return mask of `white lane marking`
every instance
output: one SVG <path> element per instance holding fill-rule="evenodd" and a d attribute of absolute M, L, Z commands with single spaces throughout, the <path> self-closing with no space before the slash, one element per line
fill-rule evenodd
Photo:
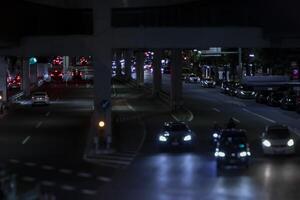
<path fill-rule="evenodd" d="M 15 159 L 10 159 L 9 162 L 16 164 L 20 163 L 20 161 Z"/>
<path fill-rule="evenodd" d="M 112 179 L 107 177 L 100 176 L 96 178 L 98 179 L 97 180 L 105 182 L 111 182 Z"/>
<path fill-rule="evenodd" d="M 80 191 L 82 192 L 80 193 L 87 195 L 94 195 L 98 192 L 94 190 L 84 189 Z"/>
<path fill-rule="evenodd" d="M 63 185 L 62 184 L 61 189 L 68 191 L 74 191 L 75 189 L 75 187 L 70 185 Z"/>
<path fill-rule="evenodd" d="M 104 155 L 100 157 L 104 159 L 117 160 L 126 160 L 130 161 L 134 160 L 134 159 L 136 155 L 128 156 L 122 156 L 111 154 L 113 155 Z"/>
<path fill-rule="evenodd" d="M 48 165 L 44 165 L 43 164 L 42 169 L 47 170 L 53 170 L 56 169 L 52 166 Z"/>
<path fill-rule="evenodd" d="M 90 178 L 93 176 L 91 174 L 83 172 L 81 172 L 77 174 L 77 176 L 86 178 Z"/>
<path fill-rule="evenodd" d="M 35 127 L 35 128 L 39 128 L 42 124 L 44 122 L 41 121 L 39 122 L 38 123 Z"/>
<path fill-rule="evenodd" d="M 59 172 L 61 173 L 68 174 L 72 174 L 73 171 L 69 169 L 60 169 Z"/>
<path fill-rule="evenodd" d="M 45 116 L 48 117 L 49 116 L 51 112 L 50 111 L 46 113 Z"/>
<path fill-rule="evenodd" d="M 36 179 L 32 177 L 26 176 L 24 177 L 22 177 L 21 180 L 27 182 L 34 182 Z"/>
<path fill-rule="evenodd" d="M 273 120 L 261 115 L 251 111 L 245 108 L 243 108 L 243 112 L 244 111 L 250 114 L 254 115 L 263 119 L 270 122 L 275 124 L 277 122 Z"/>
<path fill-rule="evenodd" d="M 175 117 L 177 116 L 173 114 L 170 115 L 174 118 L 172 119 L 175 119 L 175 121 L 180 121 L 179 118 Z"/>
<path fill-rule="evenodd" d="M 135 108 L 134 109 L 131 105 L 127 104 L 128 108 L 133 111 L 136 111 Z"/>
<path fill-rule="evenodd" d="M 55 184 L 56 183 L 51 181 L 45 180 L 40 183 L 45 186 L 51 187 L 55 185 Z"/>
<path fill-rule="evenodd" d="M 214 108 L 212 110 L 217 112 L 220 113 L 222 111 L 218 110 L 220 109 Z"/>
<path fill-rule="evenodd" d="M 235 122 L 240 123 L 240 119 L 239 121 L 238 119 L 233 117 L 234 118 L 232 118 Z"/>
<path fill-rule="evenodd" d="M 23 145 L 27 143 L 31 137 L 32 136 L 27 136 L 22 142 Z"/>
<path fill-rule="evenodd" d="M 36 163 L 28 162 L 27 161 L 24 165 L 29 167 L 33 167 L 37 165 Z"/>
<path fill-rule="evenodd" d="M 186 112 L 188 112 L 188 116 L 189 114 L 187 121 L 190 122 L 194 119 L 194 115 L 193 114 L 190 110 L 186 109 Z M 182 121 L 182 120 L 178 118 L 175 114 L 172 113 L 171 115 L 175 121 Z"/>

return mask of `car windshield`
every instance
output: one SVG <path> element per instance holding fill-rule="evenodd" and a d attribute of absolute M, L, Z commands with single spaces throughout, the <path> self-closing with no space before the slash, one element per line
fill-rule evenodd
<path fill-rule="evenodd" d="M 164 129 L 166 131 L 188 131 L 188 129 L 186 125 L 184 124 L 174 124 L 170 126 L 165 126 Z"/>
<path fill-rule="evenodd" d="M 195 75 L 190 75 L 191 78 L 195 78 L 197 76 Z"/>
<path fill-rule="evenodd" d="M 284 139 L 289 138 L 290 134 L 288 129 L 283 129 L 284 128 L 280 129 L 272 129 L 268 130 L 267 135 L 266 133 L 266 138 L 271 139 Z"/>
<path fill-rule="evenodd" d="M 45 96 L 47 94 L 44 92 L 37 92 L 39 93 L 35 93 L 32 95 L 37 96 Z"/>
<path fill-rule="evenodd" d="M 220 143 L 220 145 L 224 147 L 225 148 L 237 148 L 241 149 L 246 148 L 247 138 L 244 136 L 225 136 L 227 137 L 222 137 Z"/>

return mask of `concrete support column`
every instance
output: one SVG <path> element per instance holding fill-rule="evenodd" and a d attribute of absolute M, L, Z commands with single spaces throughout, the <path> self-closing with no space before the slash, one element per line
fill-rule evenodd
<path fill-rule="evenodd" d="M 0 57 L 0 94 L 1 96 L 0 103 L 1 106 L 2 102 L 6 102 L 7 100 L 7 74 L 8 64 L 5 59 L 4 57 Z"/>
<path fill-rule="evenodd" d="M 29 59 L 27 58 L 23 58 L 22 65 L 22 89 L 24 93 L 25 96 L 29 96 L 30 94 L 30 82 L 29 69 L 30 65 L 29 64 Z"/>
<path fill-rule="evenodd" d="M 154 97 L 158 97 L 161 90 L 162 80 L 161 63 L 162 57 L 163 55 L 162 50 L 155 50 L 154 53 L 154 58 L 152 66 L 153 70 L 153 95 Z"/>
<path fill-rule="evenodd" d="M 66 75 L 67 74 L 70 63 L 70 59 L 69 56 L 63 56 L 63 74 Z"/>
<path fill-rule="evenodd" d="M 37 71 L 37 63 L 33 64 L 29 64 L 30 83 L 35 84 L 33 85 L 37 85 L 37 74 L 38 76 Z"/>
<path fill-rule="evenodd" d="M 125 74 L 126 80 L 131 80 L 132 76 L 131 75 L 132 57 L 132 52 L 131 50 L 127 50 L 124 52 L 125 66 Z"/>
<path fill-rule="evenodd" d="M 181 81 L 182 67 L 183 61 L 181 51 L 180 49 L 175 49 L 177 50 L 172 50 L 171 70 L 171 106 L 172 110 L 176 110 L 182 106 L 183 105 L 182 92 L 182 79 Z"/>
<path fill-rule="evenodd" d="M 116 53 L 116 75 L 117 77 L 121 77 L 122 76 L 122 72 L 121 61 L 123 59 L 123 55 L 121 50 L 117 50 Z"/>
<path fill-rule="evenodd" d="M 138 86 L 143 86 L 144 84 L 144 60 L 145 60 L 143 51 L 139 51 L 138 53 L 137 51 L 136 58 L 136 77 Z"/>
<path fill-rule="evenodd" d="M 238 67 L 237 71 L 238 75 L 238 79 L 242 79 L 243 75 L 243 70 L 242 55 L 242 48 L 239 48 L 238 51 Z"/>

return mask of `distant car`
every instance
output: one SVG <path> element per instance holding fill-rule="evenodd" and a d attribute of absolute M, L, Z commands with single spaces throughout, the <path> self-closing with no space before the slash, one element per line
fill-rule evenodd
<path fill-rule="evenodd" d="M 279 106 L 281 105 L 281 101 L 284 97 L 284 94 L 281 92 L 271 92 L 267 98 L 267 105 L 272 106 Z"/>
<path fill-rule="evenodd" d="M 163 67 L 163 73 L 166 74 L 170 74 L 171 72 L 171 67 L 167 66 Z"/>
<path fill-rule="evenodd" d="M 258 103 L 262 103 L 263 104 L 267 103 L 267 98 L 269 94 L 269 92 L 267 91 L 260 91 L 256 93 L 256 102 Z"/>
<path fill-rule="evenodd" d="M 72 80 L 77 81 L 81 81 L 83 78 L 83 73 L 77 69 L 75 70 L 73 70 L 72 73 Z"/>
<path fill-rule="evenodd" d="M 297 98 L 296 94 L 289 94 L 287 95 L 282 98 L 280 107 L 283 109 L 292 110 L 296 110 L 296 104 Z"/>
<path fill-rule="evenodd" d="M 159 144 L 159 147 L 162 149 L 173 147 L 177 148 L 178 147 L 188 148 L 192 148 L 194 145 L 196 141 L 196 137 L 195 135 L 187 125 L 183 122 L 165 122 L 162 130 L 157 139 Z"/>
<path fill-rule="evenodd" d="M 291 154 L 295 153 L 295 141 L 292 136 L 287 126 L 281 125 L 273 125 L 271 126 L 267 126 L 265 130 L 266 131 L 262 133 L 262 146 L 264 154 Z"/>
<path fill-rule="evenodd" d="M 228 94 L 229 91 L 231 89 L 229 88 L 230 82 L 226 81 L 225 81 L 221 83 L 221 93 Z"/>
<path fill-rule="evenodd" d="M 185 82 L 188 83 L 199 83 L 200 81 L 200 80 L 199 76 L 198 76 L 194 74 L 188 74 L 185 78 Z"/>
<path fill-rule="evenodd" d="M 36 105 L 40 104 L 45 105 L 49 105 L 49 97 L 47 93 L 45 92 L 36 92 L 32 94 L 32 105 Z"/>
<path fill-rule="evenodd" d="M 254 99 L 256 94 L 256 93 L 252 87 L 245 86 L 243 85 L 239 85 L 236 90 L 236 96 L 239 98 L 250 99 Z"/>
<path fill-rule="evenodd" d="M 201 86 L 207 88 L 215 88 L 216 84 L 216 83 L 213 79 L 209 78 L 204 78 L 202 79 L 201 80 Z"/>
<path fill-rule="evenodd" d="M 236 129 L 224 129 L 219 136 L 215 151 L 215 155 L 217 164 L 217 169 L 221 169 L 226 166 L 229 165 L 238 165 L 238 166 L 242 165 L 248 168 L 249 164 L 249 159 L 251 155 L 251 154 L 247 138 L 246 133 L 244 130 Z"/>
<path fill-rule="evenodd" d="M 191 70 L 188 68 L 183 68 L 182 71 L 181 80 L 185 80 L 185 77 L 190 74 L 191 74 Z"/>
<path fill-rule="evenodd" d="M 51 71 L 50 76 L 51 76 L 51 80 L 54 81 L 62 81 L 63 79 L 63 74 L 61 70 L 62 69 L 53 69 L 55 70 Z"/>

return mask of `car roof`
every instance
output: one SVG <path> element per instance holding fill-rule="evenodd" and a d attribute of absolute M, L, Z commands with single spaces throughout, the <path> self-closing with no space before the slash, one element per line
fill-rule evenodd
<path fill-rule="evenodd" d="M 177 125 L 186 125 L 186 123 L 184 122 L 166 122 L 165 121 L 164 126 L 170 126 L 171 127 Z"/>
<path fill-rule="evenodd" d="M 267 126 L 267 130 L 272 130 L 277 129 L 275 130 L 282 129 L 287 129 L 289 128 L 285 125 L 281 124 L 277 124 L 273 125 Z"/>

